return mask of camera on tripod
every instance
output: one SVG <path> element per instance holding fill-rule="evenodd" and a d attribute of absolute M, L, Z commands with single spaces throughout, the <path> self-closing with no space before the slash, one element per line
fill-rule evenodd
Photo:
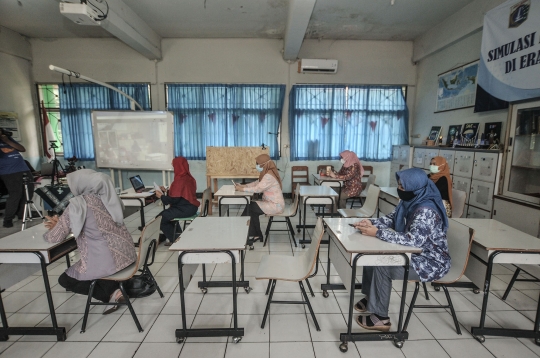
<path fill-rule="evenodd" d="M 58 141 L 53 140 L 49 141 L 50 143 L 50 148 L 54 149 L 58 149 L 58 145 L 55 143 Z"/>
<path fill-rule="evenodd" d="M 12 137 L 13 136 L 13 132 L 7 130 L 3 128 L 0 128 L 0 135 L 5 135 L 9 137 Z"/>
<path fill-rule="evenodd" d="M 29 177 L 28 174 L 29 173 L 24 172 L 23 175 L 23 184 L 25 185 L 29 184 L 33 182 L 33 178 Z"/>

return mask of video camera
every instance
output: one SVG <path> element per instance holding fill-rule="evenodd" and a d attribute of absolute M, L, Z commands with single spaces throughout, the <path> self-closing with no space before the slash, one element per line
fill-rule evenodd
<path fill-rule="evenodd" d="M 13 132 L 7 130 L 3 128 L 0 128 L 0 135 L 5 135 L 9 137 L 12 137 L 13 136 Z"/>

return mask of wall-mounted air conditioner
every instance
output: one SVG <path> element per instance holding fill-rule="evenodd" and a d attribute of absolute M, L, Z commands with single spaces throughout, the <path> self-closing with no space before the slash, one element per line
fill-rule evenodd
<path fill-rule="evenodd" d="M 333 74 L 337 73 L 338 65 L 338 60 L 326 59 L 302 59 L 298 61 L 298 73 L 308 73 L 329 74 Z"/>

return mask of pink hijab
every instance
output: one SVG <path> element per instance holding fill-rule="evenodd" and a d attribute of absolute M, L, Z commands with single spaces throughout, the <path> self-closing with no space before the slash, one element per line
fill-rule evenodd
<path fill-rule="evenodd" d="M 364 169 L 360 161 L 355 153 L 351 151 L 347 150 L 344 151 L 340 153 L 340 155 L 344 160 L 345 158 L 345 163 L 342 165 L 345 167 L 349 167 L 355 164 L 356 162 L 359 166 L 360 170 L 360 176 L 362 177 L 364 173 Z"/>

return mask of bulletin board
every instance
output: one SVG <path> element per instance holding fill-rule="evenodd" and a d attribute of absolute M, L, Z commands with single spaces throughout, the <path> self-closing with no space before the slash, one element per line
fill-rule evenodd
<path fill-rule="evenodd" d="M 261 147 L 206 147 L 206 175 L 209 177 L 235 177 L 245 175 L 246 177 L 258 177 L 259 175 L 255 168 L 255 158 L 261 154 L 265 154 L 269 155 L 269 148 L 261 149 Z"/>

